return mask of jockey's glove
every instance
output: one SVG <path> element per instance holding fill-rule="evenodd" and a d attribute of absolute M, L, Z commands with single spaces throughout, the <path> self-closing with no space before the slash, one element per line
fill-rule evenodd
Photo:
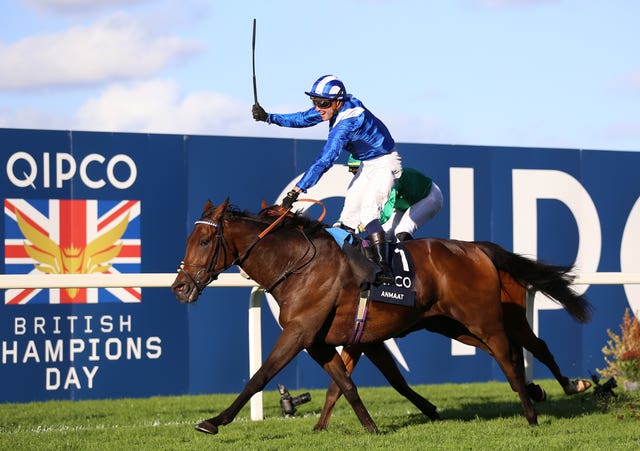
<path fill-rule="evenodd" d="M 299 195 L 299 192 L 295 190 L 291 190 L 283 199 L 281 203 L 282 207 L 286 209 L 291 209 L 293 204 L 297 199 Z"/>
<path fill-rule="evenodd" d="M 253 118 L 257 121 L 261 121 L 266 122 L 268 119 L 268 115 L 266 111 L 264 109 L 259 103 L 255 103 L 252 107 L 252 112 Z"/>

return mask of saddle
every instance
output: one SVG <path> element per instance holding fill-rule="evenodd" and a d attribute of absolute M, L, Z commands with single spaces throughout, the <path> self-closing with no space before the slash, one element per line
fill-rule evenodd
<path fill-rule="evenodd" d="M 394 284 L 380 285 L 375 284 L 376 276 L 380 269 L 371 259 L 371 251 L 367 241 L 339 227 L 326 227 L 325 229 L 336 241 L 347 257 L 351 268 L 355 275 L 360 281 L 360 303 L 370 300 L 407 307 L 415 307 L 414 266 L 410 255 L 402 243 L 390 244 L 389 255 L 392 262 L 387 262 L 391 267 L 394 278 Z M 290 217 L 295 215 L 279 206 L 269 207 L 263 200 L 261 214 L 268 216 L 286 216 Z"/>
<path fill-rule="evenodd" d="M 365 297 L 373 301 L 409 307 L 414 307 L 415 303 L 414 267 L 411 256 L 402 243 L 391 244 L 389 253 L 391 261 L 387 262 L 392 269 L 395 283 L 387 285 L 378 285 L 374 283 L 379 267 L 370 259 L 368 242 L 340 228 L 327 228 L 326 231 L 330 233 L 338 243 L 347 257 L 352 270 L 361 283 L 361 298 Z"/>

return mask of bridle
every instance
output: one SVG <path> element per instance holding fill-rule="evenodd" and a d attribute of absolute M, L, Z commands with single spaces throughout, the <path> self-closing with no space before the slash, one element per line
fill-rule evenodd
<path fill-rule="evenodd" d="M 229 267 L 234 265 L 238 258 L 237 254 L 231 250 L 225 239 L 224 240 L 222 221 L 217 222 L 205 219 L 201 219 L 194 222 L 194 225 L 201 224 L 208 225 L 218 229 L 214 246 L 209 263 L 204 265 L 198 265 L 181 261 L 177 271 L 181 272 L 189 278 L 196 288 L 200 296 L 205 287 L 218 278 L 219 274 Z M 231 264 L 219 271 L 214 272 L 214 266 L 218 259 L 219 250 L 223 248 L 225 262 L 227 249 L 232 253 L 234 259 Z M 189 267 L 198 269 L 194 275 L 184 269 Z M 207 277 L 204 282 L 199 281 L 203 272 Z"/>
<path fill-rule="evenodd" d="M 281 215 L 264 230 L 254 238 L 254 239 L 240 255 L 231 247 L 224 238 L 223 227 L 224 218 L 221 218 L 218 222 L 202 218 L 194 222 L 194 225 L 201 224 L 210 226 L 218 229 L 212 254 L 208 264 L 201 265 L 189 263 L 182 261 L 178 267 L 178 272 L 184 273 L 192 282 L 200 295 L 206 286 L 217 279 L 220 274 L 233 265 L 241 265 L 258 242 L 271 231 L 289 214 L 289 210 L 285 210 Z M 294 265 L 284 271 L 265 291 L 269 292 L 290 275 L 299 271 L 313 260 L 317 251 L 313 243 L 302 230 L 299 230 L 307 242 L 307 248 L 303 255 L 297 259 Z M 221 248 L 224 255 L 223 263 L 227 261 L 227 251 L 234 257 L 230 264 L 217 271 L 214 271 L 215 265 L 219 258 Z M 194 275 L 184 269 L 189 267 L 198 269 Z M 206 274 L 206 280 L 200 281 L 202 272 Z M 307 261 L 302 261 L 311 253 Z"/>

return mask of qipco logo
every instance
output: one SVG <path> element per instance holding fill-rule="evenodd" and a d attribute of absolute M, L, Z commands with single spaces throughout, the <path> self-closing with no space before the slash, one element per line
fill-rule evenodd
<path fill-rule="evenodd" d="M 64 183 L 69 181 L 78 176 L 84 185 L 92 189 L 100 189 L 108 184 L 118 189 L 127 189 L 135 183 L 137 176 L 137 167 L 132 158 L 124 154 L 116 154 L 108 159 L 103 155 L 95 153 L 88 154 L 79 161 L 72 155 L 68 153 L 58 153 L 52 154 L 45 152 L 37 158 L 26 152 L 21 151 L 11 155 L 7 162 L 6 171 L 9 181 L 15 186 L 21 188 L 31 187 L 35 189 L 40 188 L 63 188 Z"/>

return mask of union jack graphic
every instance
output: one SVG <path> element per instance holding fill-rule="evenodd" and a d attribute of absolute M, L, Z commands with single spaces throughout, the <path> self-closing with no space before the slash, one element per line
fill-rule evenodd
<path fill-rule="evenodd" d="M 141 261 L 140 218 L 141 202 L 137 200 L 38 200 L 4 199 L 5 221 L 5 269 L 7 274 L 122 273 L 140 273 Z M 136 303 L 141 301 L 141 288 L 53 288 L 49 289 L 11 289 L 5 291 L 5 304 L 60 304 L 114 302 Z"/>

